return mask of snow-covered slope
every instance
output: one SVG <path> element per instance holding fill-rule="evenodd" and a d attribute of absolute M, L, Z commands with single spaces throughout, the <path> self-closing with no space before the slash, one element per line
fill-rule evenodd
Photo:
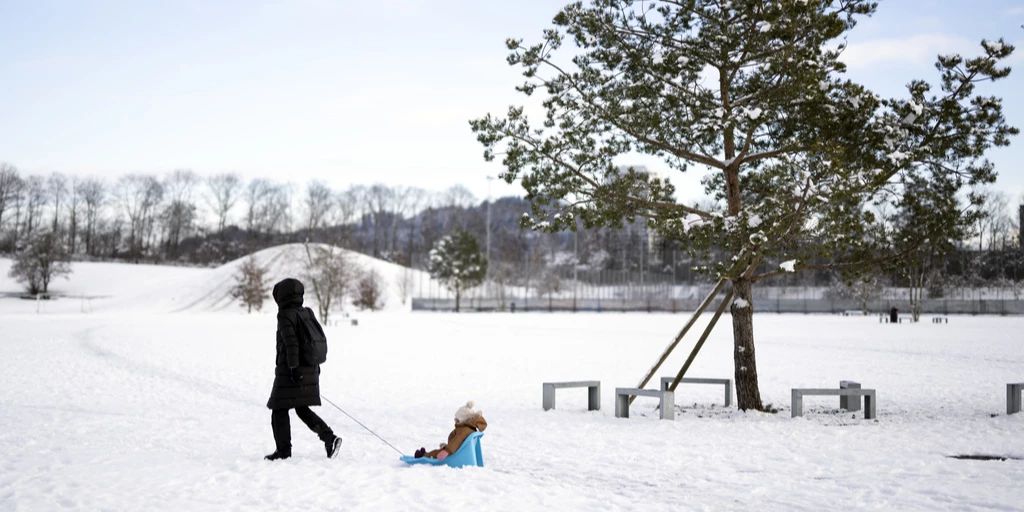
<path fill-rule="evenodd" d="M 248 257 L 244 257 L 227 263 L 210 271 L 200 279 L 187 283 L 186 299 L 177 305 L 175 311 L 219 311 L 238 307 L 238 302 L 231 297 L 231 289 L 234 285 L 240 267 Z M 379 278 L 383 293 L 384 310 L 407 310 L 409 306 L 408 296 L 404 300 L 400 284 L 402 279 L 408 280 L 409 288 L 406 293 L 409 297 L 415 294 L 416 286 L 430 280 L 429 276 L 422 272 L 351 251 L 345 251 L 352 262 L 365 272 L 374 271 Z M 251 255 L 259 264 L 269 270 L 268 280 L 272 283 L 288 277 L 294 277 L 302 280 L 307 259 L 306 248 L 301 244 L 288 244 L 259 251 Z M 312 303 L 314 298 L 307 285 L 307 303 Z"/>
<path fill-rule="evenodd" d="M 0 261 L 0 294 L 6 296 L 2 310 L 30 312 L 38 310 L 54 313 L 58 312 L 133 311 L 176 312 L 243 311 L 230 295 L 238 270 L 246 258 L 241 258 L 215 268 L 202 268 L 110 263 L 75 262 L 70 277 L 55 279 L 50 288 L 57 300 L 39 303 L 15 299 L 23 287 L 7 275 L 12 261 L 3 257 Z M 391 311 L 409 310 L 410 298 L 420 289 L 431 285 L 431 279 L 426 273 L 346 250 L 353 262 L 366 271 L 373 271 L 379 276 L 383 294 L 383 309 Z M 258 251 L 252 255 L 259 264 L 268 268 L 271 283 L 287 277 L 303 278 L 306 253 L 303 244 L 288 244 Z M 307 293 L 307 304 L 314 304 L 312 293 Z M 401 284 L 404 280 L 408 289 L 403 295 Z"/>

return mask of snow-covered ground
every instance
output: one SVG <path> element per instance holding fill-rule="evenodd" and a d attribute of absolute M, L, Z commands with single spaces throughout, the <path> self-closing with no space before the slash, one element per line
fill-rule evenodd
<path fill-rule="evenodd" d="M 293 416 L 294 458 L 273 464 L 261 458 L 274 449 L 265 402 L 271 385 L 274 350 L 274 312 L 247 315 L 239 308 L 195 300 L 206 270 L 95 264 L 76 267 L 77 278 L 105 284 L 113 295 L 83 308 L 84 299 L 66 298 L 41 305 L 39 315 L 30 301 L 0 298 L 5 369 L 0 375 L 0 510 L 421 510 L 797 510 L 844 509 L 925 510 L 1020 510 L 1024 505 L 1024 460 L 988 461 L 955 460 L 949 455 L 980 454 L 1024 458 L 1024 415 L 1005 416 L 1005 383 L 1024 381 L 1024 318 L 952 317 L 949 324 L 878 324 L 876 318 L 761 314 L 755 317 L 761 392 L 780 413 L 744 413 L 720 407 L 720 387 L 684 385 L 677 394 L 676 422 L 658 420 L 652 399 L 637 399 L 630 419 L 614 419 L 613 388 L 634 385 L 685 321 L 684 314 L 437 314 L 396 311 L 356 315 L 360 325 L 339 324 L 326 328 L 332 347 L 322 378 L 322 393 L 405 452 L 445 440 L 455 408 L 473 398 L 491 423 L 482 441 L 486 468 L 403 467 L 394 451 L 327 404 L 317 410 L 345 440 L 339 460 L 325 460 L 321 443 Z M 853 379 L 878 390 L 878 421 L 835 411 L 836 397 L 807 398 L 804 418 L 789 418 L 790 387 L 835 387 L 840 379 Z M 727 317 L 694 363 L 689 376 L 732 377 Z M 585 390 L 559 390 L 557 410 L 541 411 L 542 381 L 598 379 L 603 383 L 602 411 L 587 413 Z M 684 345 L 666 364 L 662 376 L 675 373 L 690 347 Z M 18 286 L 3 276 L 0 292 L 15 292 Z"/>

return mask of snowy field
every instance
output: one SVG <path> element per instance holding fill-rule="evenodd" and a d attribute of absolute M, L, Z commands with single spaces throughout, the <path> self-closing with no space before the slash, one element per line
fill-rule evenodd
<path fill-rule="evenodd" d="M 438 314 L 395 311 L 358 315 L 358 327 L 340 323 L 326 328 L 332 349 L 323 368 L 322 393 L 405 452 L 445 440 L 455 408 L 473 398 L 491 424 L 482 440 L 486 468 L 403 467 L 396 453 L 329 405 L 316 409 L 345 441 L 339 460 L 325 460 L 322 444 L 292 415 L 294 458 L 273 464 L 261 458 L 274 450 L 266 401 L 272 380 L 275 320 L 271 311 L 247 316 L 239 308 L 181 307 L 211 290 L 193 290 L 210 269 L 79 268 L 69 287 L 99 271 L 139 284 L 139 275 L 154 273 L 154 288 L 135 286 L 130 298 L 63 299 L 40 306 L 14 298 L 0 299 L 5 367 L 0 383 L 0 510 L 416 510 L 822 510 L 1021 510 L 1024 505 L 1024 459 L 1024 425 L 1024 415 L 1005 416 L 1005 383 L 1024 381 L 1024 318 L 952 317 L 949 324 L 882 325 L 873 317 L 758 315 L 755 319 L 762 396 L 780 413 L 744 413 L 721 407 L 721 387 L 684 385 L 677 394 L 676 422 L 658 420 L 654 399 L 637 399 L 627 420 L 614 418 L 613 388 L 634 385 L 685 321 L 684 314 Z M 836 387 L 840 379 L 853 379 L 878 390 L 878 421 L 836 411 L 836 397 L 807 397 L 804 418 L 789 418 L 791 387 Z M 688 375 L 731 378 L 730 332 L 722 328 L 713 334 Z M 541 381 L 601 379 L 602 411 L 586 412 L 586 390 L 559 390 L 557 411 L 541 411 Z M 1007 461 L 955 460 L 948 455 L 1003 455 Z M 675 374 L 689 346 L 668 360 L 662 375 Z M 0 291 L 13 293 L 18 287 L 4 276 Z"/>

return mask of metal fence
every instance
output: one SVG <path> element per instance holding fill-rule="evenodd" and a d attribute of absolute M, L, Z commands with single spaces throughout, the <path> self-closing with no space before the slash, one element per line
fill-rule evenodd
<path fill-rule="evenodd" d="M 529 274 L 524 267 L 516 278 L 490 280 L 461 294 L 460 310 L 520 312 L 528 311 L 637 312 L 685 312 L 695 310 L 713 287 L 713 283 L 699 281 L 696 274 L 681 275 L 649 269 L 644 271 L 587 271 L 568 269 L 541 269 L 539 273 Z M 848 297 L 827 286 L 811 286 L 786 276 L 771 283 L 759 283 L 753 290 L 753 307 L 760 312 L 793 313 L 839 313 L 865 310 L 870 313 L 888 312 L 893 306 L 904 312 L 911 311 L 910 294 L 907 288 L 889 287 L 874 290 L 864 308 L 860 300 Z M 1024 315 L 1024 283 L 1018 282 L 1008 286 L 972 287 L 948 287 L 940 291 L 932 290 L 922 305 L 922 312 L 929 314 L 971 314 Z M 410 289 L 413 311 L 453 311 L 455 306 L 454 294 L 439 282 L 422 273 Z"/>
<path fill-rule="evenodd" d="M 645 300 L 627 299 L 596 299 L 534 298 L 504 299 L 469 297 L 461 300 L 460 311 L 489 312 L 665 312 L 673 313 L 693 311 L 700 305 L 701 299 L 678 299 L 650 298 Z M 1024 315 L 1024 300 L 979 299 L 975 300 L 945 299 L 927 299 L 922 302 L 922 313 L 929 314 L 1009 315 Z M 774 299 L 753 299 L 754 310 L 760 312 L 789 313 L 863 313 L 862 305 L 856 300 L 808 299 Z M 455 311 L 455 298 L 412 298 L 412 309 L 418 311 Z M 866 314 L 886 313 L 894 306 L 904 313 L 912 310 L 909 301 L 889 300 L 880 300 L 867 303 Z M 721 300 L 714 302 L 710 309 L 717 307 Z"/>

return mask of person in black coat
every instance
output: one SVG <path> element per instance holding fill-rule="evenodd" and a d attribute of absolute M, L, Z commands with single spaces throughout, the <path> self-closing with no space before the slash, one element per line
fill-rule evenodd
<path fill-rule="evenodd" d="M 300 343 L 307 335 L 299 317 L 309 313 L 302 307 L 304 289 L 302 282 L 288 277 L 276 284 L 273 289 L 273 297 L 279 308 L 277 316 L 275 379 L 267 406 L 272 410 L 271 419 L 276 451 L 265 457 L 268 461 L 284 459 L 291 457 L 291 439 L 289 409 L 294 409 L 297 415 L 324 443 L 328 458 L 333 458 L 338 452 L 342 441 L 321 418 L 311 411 L 309 407 L 321 405 L 319 387 L 320 365 L 303 366 L 300 356 Z"/>

